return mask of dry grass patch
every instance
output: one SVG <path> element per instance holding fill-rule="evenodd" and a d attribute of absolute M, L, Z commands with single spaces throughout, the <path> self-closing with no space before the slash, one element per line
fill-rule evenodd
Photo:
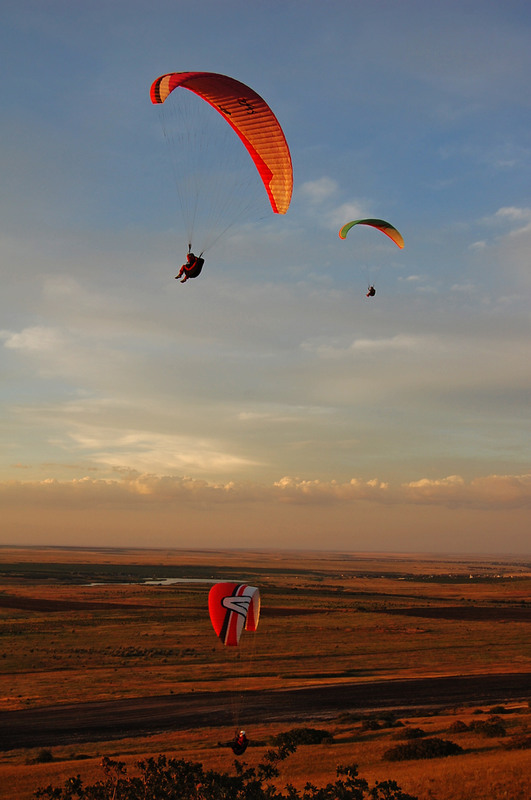
<path fill-rule="evenodd" d="M 531 664 L 529 621 L 510 618 L 503 610 L 530 609 L 531 571 L 528 561 L 394 555 L 196 551 L 1 549 L 0 554 L 0 708 L 7 709 L 148 695 L 260 688 L 293 688 L 316 684 L 441 675 L 525 671 Z M 498 800 L 501 796 L 529 798 L 531 792 L 524 768 L 529 752 L 505 750 L 500 740 L 484 738 L 470 723 L 479 717 L 467 708 L 448 714 L 407 720 L 432 736 L 455 740 L 466 752 L 452 759 L 386 764 L 383 757 L 397 731 L 391 727 L 362 731 L 361 720 L 329 723 L 336 743 L 301 747 L 282 767 L 281 780 L 301 786 L 309 779 L 322 786 L 334 777 L 337 764 L 359 763 L 360 774 L 372 782 L 394 778 L 406 792 L 440 800 Z M 0 761 L 0 800 L 26 800 L 37 785 L 61 780 L 79 771 L 90 781 L 99 777 L 98 764 L 103 754 L 133 762 L 143 756 L 160 753 L 199 761 L 216 769 L 229 768 L 233 757 L 217 745 L 220 731 L 192 731 L 188 736 L 171 732 L 149 737 L 52 750 L 55 761 L 49 764 L 28 764 L 36 754 L 20 751 L 3 755 Z M 147 576 L 153 567 L 159 576 L 169 569 L 198 577 L 236 575 L 261 587 L 264 611 L 257 636 L 244 635 L 241 653 L 227 653 L 214 636 L 207 616 L 207 583 L 166 585 L 120 584 L 124 574 Z M 527 711 L 502 715 L 508 738 L 525 733 Z M 264 726 L 254 720 L 251 735 L 259 741 L 296 725 Z M 100 570 L 108 583 L 91 587 L 78 584 Z M 249 747 L 245 760 L 254 764 L 264 749 Z M 458 718 L 468 727 L 463 732 L 448 730 Z M 43 565 L 54 569 L 55 578 L 44 577 Z M 314 727 L 330 726 L 320 718 Z M 464 609 L 450 617 L 451 607 Z M 75 760 L 81 752 L 90 758 Z"/>
<path fill-rule="evenodd" d="M 463 747 L 464 753 L 453 758 L 432 759 L 425 762 L 414 761 L 390 763 L 385 761 L 385 752 L 399 729 L 389 717 L 379 720 L 383 726 L 376 730 L 364 729 L 364 720 L 315 720 L 310 726 L 328 730 L 334 738 L 333 744 L 303 745 L 281 766 L 278 785 L 283 787 L 289 782 L 301 789 L 308 780 L 318 786 L 334 779 L 337 765 L 356 763 L 362 776 L 371 782 L 393 779 L 406 791 L 425 800 L 497 800 L 501 797 L 524 800 L 531 796 L 531 779 L 528 774 L 528 751 L 506 751 L 502 741 L 487 740 L 469 730 L 461 734 L 449 735 L 448 730 L 453 721 L 461 718 L 466 724 L 481 716 L 487 718 L 491 709 L 484 707 L 480 716 L 470 708 L 457 709 L 455 713 L 399 720 L 421 728 L 430 734 L 452 738 Z M 29 764 L 38 754 L 38 750 L 10 752 L 0 762 L 0 800 L 30 800 L 37 785 L 57 784 L 78 773 L 89 783 L 101 777 L 99 765 L 102 755 L 124 761 L 132 772 L 136 761 L 163 752 L 169 757 L 201 762 L 206 768 L 231 772 L 234 758 L 230 750 L 218 746 L 218 742 L 230 738 L 232 730 L 200 729 L 186 732 L 160 733 L 144 739 L 130 738 L 106 744 L 102 742 L 52 749 L 54 761 L 48 764 Z M 252 766 L 258 763 L 273 736 L 290 730 L 294 726 L 261 724 L 257 721 L 249 730 L 254 744 L 247 750 L 244 760 Z M 531 724 L 531 713 L 527 707 L 522 707 L 506 715 L 508 729 L 513 733 L 528 729 Z"/>

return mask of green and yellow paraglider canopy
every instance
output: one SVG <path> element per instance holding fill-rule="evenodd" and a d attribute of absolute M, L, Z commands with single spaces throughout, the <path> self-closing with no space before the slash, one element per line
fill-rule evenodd
<path fill-rule="evenodd" d="M 339 230 L 339 236 L 341 239 L 345 239 L 348 233 L 353 226 L 361 224 L 373 227 L 385 234 L 400 248 L 404 248 L 404 241 L 402 236 L 396 228 L 384 220 L 378 219 L 359 219 L 347 223 Z"/>

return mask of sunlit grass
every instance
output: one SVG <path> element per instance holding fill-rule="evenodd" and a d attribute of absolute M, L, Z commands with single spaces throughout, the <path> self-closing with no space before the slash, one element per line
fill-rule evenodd
<path fill-rule="evenodd" d="M 162 564 L 156 552 L 96 553 L 91 566 L 87 552 L 69 551 L 44 554 L 25 550 L 12 555 L 17 564 L 0 579 L 0 597 L 15 599 L 0 609 L 0 710 L 186 692 L 278 688 L 381 679 L 530 670 L 531 652 L 528 622 L 516 619 L 454 618 L 401 615 L 400 610 L 458 606 L 473 610 L 525 608 L 530 597 L 531 579 L 523 561 L 504 565 L 484 559 L 431 559 L 395 556 L 347 558 L 336 554 L 164 553 Z M 317 722 L 317 727 L 330 727 L 335 744 L 300 748 L 282 768 L 281 780 L 301 787 L 310 778 L 316 785 L 334 779 L 336 764 L 359 763 L 360 773 L 370 781 L 394 778 L 406 792 L 439 800 L 516 800 L 531 797 L 527 773 L 528 751 L 505 751 L 502 741 L 487 740 L 472 732 L 449 734 L 448 729 L 457 714 L 469 725 L 474 709 L 467 708 L 409 721 L 431 735 L 454 740 L 466 750 L 463 755 L 426 762 L 384 762 L 384 752 L 396 742 L 394 728 L 362 732 L 360 720 Z M 37 751 L 11 751 L 0 757 L 0 799 L 28 800 L 34 787 L 81 772 L 87 780 L 99 778 L 98 764 L 103 754 L 132 763 L 143 755 L 163 752 L 203 762 L 207 767 L 229 769 L 233 759 L 216 742 L 228 732 L 214 729 L 136 738 L 53 749 L 52 764 L 32 764 Z M 169 568 L 199 575 L 237 573 L 261 587 L 263 611 L 258 634 L 244 634 L 240 652 L 227 651 L 214 636 L 207 614 L 208 583 L 158 587 L 132 583 L 122 586 L 123 573 L 150 575 L 156 565 L 159 575 Z M 530 728 L 529 709 L 503 717 L 510 735 Z M 265 725 L 255 719 L 252 738 L 260 742 L 289 726 Z M 54 559 L 53 578 L 43 568 L 33 573 L 29 552 L 35 558 Z M 106 584 L 82 585 L 72 563 L 88 584 L 104 567 Z M 254 764 L 263 752 L 263 746 L 249 749 L 245 760 Z M 56 604 L 52 610 L 39 609 L 38 602 Z M 517 574 L 517 578 L 496 578 L 500 572 Z M 117 584 L 109 582 L 117 566 Z M 0 557 L 6 563 L 9 551 L 2 550 Z"/>

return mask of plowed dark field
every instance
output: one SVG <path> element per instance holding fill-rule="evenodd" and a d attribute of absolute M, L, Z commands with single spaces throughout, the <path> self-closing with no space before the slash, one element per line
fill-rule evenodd
<path fill-rule="evenodd" d="M 142 737 L 159 731 L 228 726 L 232 724 L 230 692 L 143 697 L 113 701 L 52 706 L 0 713 L 0 750 L 7 751 L 16 748 L 52 746 L 91 741 L 106 741 L 127 737 Z M 288 691 L 284 690 L 251 693 L 243 699 L 246 720 L 258 719 L 262 722 L 293 722 L 319 718 L 327 719 L 343 712 L 366 712 L 378 709 L 397 709 L 403 713 L 420 709 L 445 708 L 463 704 L 495 704 L 530 698 L 531 672 L 520 673 L 441 677 L 405 680 L 393 680 L 312 687 Z"/>

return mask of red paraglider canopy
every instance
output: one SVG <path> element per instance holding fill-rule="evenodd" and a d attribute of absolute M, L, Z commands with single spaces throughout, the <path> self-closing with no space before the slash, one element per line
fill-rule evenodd
<path fill-rule="evenodd" d="M 237 646 L 242 632 L 244 628 L 249 631 L 256 631 L 258 624 L 260 612 L 260 594 L 258 588 L 238 583 L 223 582 L 214 585 L 209 594 L 209 610 L 211 622 L 216 633 L 224 644 L 230 646 Z"/>
<path fill-rule="evenodd" d="M 190 90 L 206 101 L 220 113 L 234 130 L 247 149 L 260 175 L 269 197 L 273 212 L 281 214 L 286 213 L 291 200 L 293 185 L 292 163 L 288 146 L 280 124 L 269 106 L 255 91 L 241 82 L 227 76 L 209 72 L 176 72 L 163 75 L 154 81 L 151 87 L 151 99 L 154 104 L 164 103 L 168 96 L 178 87 Z"/>

